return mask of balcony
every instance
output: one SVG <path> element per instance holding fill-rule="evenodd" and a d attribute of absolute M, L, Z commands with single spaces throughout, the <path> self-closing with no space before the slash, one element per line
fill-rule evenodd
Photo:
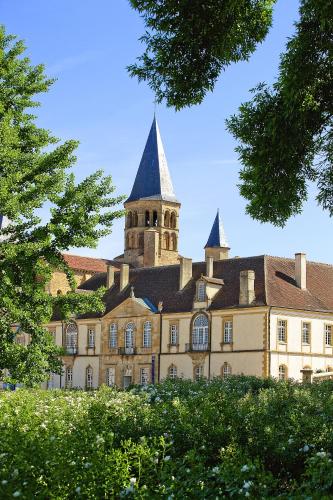
<path fill-rule="evenodd" d="M 78 351 L 78 350 L 77 346 L 70 345 L 66 345 L 65 348 L 65 355 L 76 355 Z"/>
<path fill-rule="evenodd" d="M 210 350 L 210 344 L 208 343 L 193 343 L 189 344 L 185 344 L 185 351 L 188 352 L 196 352 L 200 351 L 201 352 Z"/>
<path fill-rule="evenodd" d="M 133 347 L 120 347 L 118 350 L 118 354 L 121 355 L 132 355 L 136 354 L 136 348 L 132 346 Z"/>

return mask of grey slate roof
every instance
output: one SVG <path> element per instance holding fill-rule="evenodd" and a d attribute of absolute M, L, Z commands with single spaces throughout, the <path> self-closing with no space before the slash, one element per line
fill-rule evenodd
<path fill-rule="evenodd" d="M 221 247 L 228 247 L 228 243 L 226 237 L 222 221 L 221 221 L 218 209 L 215 219 L 207 242 L 204 248 Z"/>
<path fill-rule="evenodd" d="M 126 202 L 135 201 L 141 199 L 154 199 L 174 202 L 178 202 L 175 195 L 160 134 L 155 115 L 153 121 L 149 134 L 131 193 Z"/>

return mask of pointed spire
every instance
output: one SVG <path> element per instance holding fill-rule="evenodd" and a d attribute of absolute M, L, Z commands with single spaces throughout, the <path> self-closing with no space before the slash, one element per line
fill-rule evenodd
<path fill-rule="evenodd" d="M 145 147 L 130 196 L 126 201 L 133 201 L 141 199 L 153 199 L 177 202 L 172 183 L 162 142 L 155 114 Z"/>
<path fill-rule="evenodd" d="M 218 209 L 217 212 L 211 231 L 207 242 L 204 248 L 222 247 L 229 248 L 224 229 L 223 224 L 220 218 L 219 211 Z"/>

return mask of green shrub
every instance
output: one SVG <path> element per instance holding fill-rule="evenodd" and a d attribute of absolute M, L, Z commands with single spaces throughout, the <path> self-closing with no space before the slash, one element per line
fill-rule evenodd
<path fill-rule="evenodd" d="M 0 498 L 46 499 L 87 498 L 91 499 L 114 498 L 200 498 L 204 499 L 229 498 L 333 498 L 333 428 L 333 383 L 329 381 L 312 385 L 308 385 L 247 377 L 231 377 L 225 380 L 217 379 L 206 381 L 167 380 L 157 386 L 135 387 L 126 392 L 103 387 L 96 392 L 23 390 L 0 393 Z"/>

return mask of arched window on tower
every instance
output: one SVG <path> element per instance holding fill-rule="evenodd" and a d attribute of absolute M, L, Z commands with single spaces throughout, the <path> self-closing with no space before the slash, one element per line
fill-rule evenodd
<path fill-rule="evenodd" d="M 170 239 L 170 250 L 176 251 L 177 249 L 177 237 L 175 233 L 172 233 Z"/>
<path fill-rule="evenodd" d="M 170 222 L 170 227 L 172 228 L 176 228 L 176 213 L 174 212 L 171 213 Z"/>
<path fill-rule="evenodd" d="M 164 215 L 164 226 L 166 227 L 170 227 L 170 214 L 169 210 L 167 210 Z"/>
<path fill-rule="evenodd" d="M 133 226 L 136 227 L 138 226 L 138 215 L 136 211 L 133 214 Z"/>
<path fill-rule="evenodd" d="M 150 226 L 150 214 L 148 210 L 146 210 L 145 213 L 145 226 L 148 227 Z"/>
<path fill-rule="evenodd" d="M 128 212 L 127 217 L 127 226 L 128 228 L 132 227 L 133 220 L 132 217 L 132 212 Z"/>
<path fill-rule="evenodd" d="M 154 210 L 153 213 L 153 225 L 154 227 L 158 226 L 158 215 L 156 210 Z"/>
<path fill-rule="evenodd" d="M 163 248 L 167 250 L 169 249 L 170 239 L 169 234 L 170 233 L 166 232 L 163 235 Z"/>

